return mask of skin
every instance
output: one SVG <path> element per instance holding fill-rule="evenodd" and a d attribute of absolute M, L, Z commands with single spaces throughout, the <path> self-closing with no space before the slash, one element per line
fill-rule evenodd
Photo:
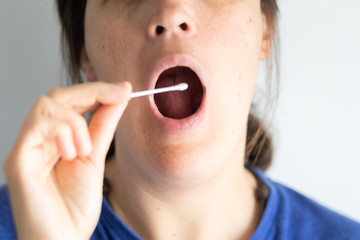
<path fill-rule="evenodd" d="M 25 120 L 19 135 L 11 151 L 5 160 L 4 167 L 9 189 L 12 208 L 18 239 L 88 239 L 95 228 L 100 213 L 102 197 L 102 184 L 104 169 L 104 159 L 114 131 L 121 115 L 127 104 L 131 90 L 130 83 L 112 84 L 99 82 L 90 84 L 80 85 L 62 89 L 52 89 L 47 96 L 40 97 L 36 102 Z M 88 126 L 81 114 L 90 110 L 101 103 Z"/>
<path fill-rule="evenodd" d="M 198 60 L 206 73 L 206 86 L 208 106 L 204 121 L 194 130 L 178 135 L 165 134 L 155 123 L 146 98 L 131 102 L 120 122 L 116 136 L 116 155 L 110 163 L 106 174 L 112 186 L 110 201 L 117 213 L 141 236 L 147 239 L 168 239 L 175 235 L 182 239 L 234 239 L 239 237 L 248 238 L 254 230 L 257 218 L 257 208 L 254 197 L 255 180 L 243 167 L 247 119 L 259 61 L 267 57 L 268 39 L 259 1 L 164 1 L 109 1 L 105 2 L 90 0 L 87 5 L 85 21 L 86 62 L 89 79 L 106 79 L 129 80 L 135 89 L 146 89 L 149 83 L 147 80 L 156 61 L 165 56 L 176 54 L 187 54 Z M 155 35 L 156 26 L 162 26 L 166 32 L 161 35 Z M 188 26 L 187 32 L 178 28 L 183 22 Z M 217 221 L 222 217 L 228 219 L 223 225 Z M 194 227 L 194 222 L 201 223 Z"/>
<path fill-rule="evenodd" d="M 187 0 L 102 1 L 88 0 L 85 17 L 85 44 L 81 57 L 82 68 L 88 80 L 93 83 L 50 91 L 48 96 L 40 98 L 34 106 L 25 122 L 18 138 L 5 162 L 4 168 L 7 176 L 16 226 L 19 239 L 88 239 L 94 230 L 101 210 L 101 189 L 104 172 L 111 185 L 109 200 L 116 213 L 144 239 L 248 239 L 255 231 L 259 216 L 257 203 L 254 194 L 256 187 L 256 180 L 244 167 L 244 154 L 247 122 L 259 61 L 268 58 L 271 35 L 260 7 L 260 1 L 204 0 L 197 1 Z M 196 128 L 176 134 L 170 134 L 158 126 L 146 98 L 129 101 L 130 83 L 117 83 L 129 80 L 134 90 L 148 89 L 149 77 L 154 68 L 154 64 L 164 57 L 184 53 L 198 61 L 205 73 L 206 107 L 203 120 Z M 115 130 L 116 154 L 103 168 L 106 152 Z M 82 116 L 84 112 L 99 106 L 88 128 Z M 156 26 L 164 26 L 165 34 L 156 35 Z M 178 27 L 183 22 L 188 26 L 186 31 Z"/>

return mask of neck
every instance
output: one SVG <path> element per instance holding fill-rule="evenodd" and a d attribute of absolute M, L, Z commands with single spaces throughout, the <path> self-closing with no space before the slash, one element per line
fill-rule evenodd
<path fill-rule="evenodd" d="M 249 239 L 255 230 L 259 216 L 259 207 L 255 197 L 255 193 L 257 186 L 256 180 L 250 172 L 243 167 L 227 169 L 212 180 L 202 184 L 187 186 L 169 186 L 162 184 L 155 186 L 147 181 L 142 181 L 129 171 L 122 171 L 123 167 L 118 166 L 119 161 L 114 159 L 107 164 L 106 176 L 112 187 L 108 199 L 114 210 L 124 222 L 144 239 Z"/>

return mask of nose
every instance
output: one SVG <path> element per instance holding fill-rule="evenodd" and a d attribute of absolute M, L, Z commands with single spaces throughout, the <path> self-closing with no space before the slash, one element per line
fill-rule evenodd
<path fill-rule="evenodd" d="M 177 0 L 159 0 L 157 5 L 156 10 L 150 21 L 147 29 L 149 37 L 153 39 L 162 38 L 162 37 L 175 35 L 183 37 L 188 37 L 194 34 L 196 31 L 195 25 L 192 19 L 181 3 L 183 1 Z"/>

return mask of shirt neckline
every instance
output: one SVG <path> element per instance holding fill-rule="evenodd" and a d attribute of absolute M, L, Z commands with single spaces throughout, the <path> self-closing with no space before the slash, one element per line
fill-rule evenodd
<path fill-rule="evenodd" d="M 256 168 L 250 168 L 249 170 L 254 174 L 260 178 L 266 186 L 270 189 L 270 193 L 263 213 L 260 221 L 255 231 L 250 240 L 265 239 L 270 234 L 272 227 L 275 222 L 276 215 L 278 210 L 279 199 L 279 195 L 276 189 L 271 181 L 265 175 L 260 169 Z M 100 220 L 103 220 L 108 229 L 117 237 L 120 239 L 133 240 L 141 240 L 141 238 L 117 216 L 107 201 L 105 197 L 103 197 L 102 211 L 101 213 Z"/>
<path fill-rule="evenodd" d="M 103 197 L 102 211 L 101 214 L 100 219 L 102 219 L 109 230 L 110 231 L 119 239 L 130 240 L 140 240 L 143 238 L 141 238 L 129 227 L 123 222 L 123 220 L 118 217 L 107 201 L 105 197 Z"/>
<path fill-rule="evenodd" d="M 273 224 L 275 224 L 276 216 L 278 211 L 279 203 L 279 195 L 274 185 L 265 175 L 260 169 L 256 168 L 251 168 L 250 171 L 258 176 L 267 186 L 270 190 L 269 198 L 268 198 L 264 213 L 263 214 L 259 224 L 258 225 L 255 232 L 254 233 L 250 239 L 251 240 L 262 239 L 266 239 L 270 235 Z"/>

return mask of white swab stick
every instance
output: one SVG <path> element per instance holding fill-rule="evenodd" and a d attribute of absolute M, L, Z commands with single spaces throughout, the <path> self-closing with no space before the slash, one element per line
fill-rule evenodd
<path fill-rule="evenodd" d="M 131 94 L 131 98 L 139 97 L 144 96 L 161 93 L 172 91 L 183 91 L 187 89 L 188 88 L 188 84 L 184 83 L 181 83 L 176 85 L 168 87 L 154 89 L 152 90 L 148 90 L 136 92 L 134 92 Z"/>

